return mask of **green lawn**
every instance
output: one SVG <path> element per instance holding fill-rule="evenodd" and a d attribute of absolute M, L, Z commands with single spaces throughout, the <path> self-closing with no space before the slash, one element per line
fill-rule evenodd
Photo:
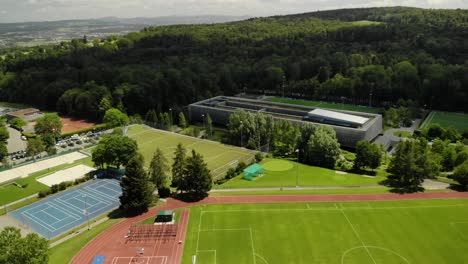
<path fill-rule="evenodd" d="M 353 105 L 338 103 L 333 103 L 316 101 L 285 98 L 276 97 L 266 98 L 266 101 L 284 103 L 314 107 L 325 108 L 329 109 L 342 110 L 371 113 L 380 113 L 384 110 L 380 108 L 369 107 L 365 106 Z"/>
<path fill-rule="evenodd" d="M 69 263 L 73 257 L 75 255 L 89 242 L 105 230 L 109 228 L 113 225 L 119 222 L 122 219 L 112 219 L 105 222 L 94 227 L 88 231 L 86 231 L 67 241 L 55 247 L 50 250 L 49 261 L 50 264 L 63 263 Z"/>
<path fill-rule="evenodd" d="M 344 174 L 338 173 L 334 170 L 311 166 L 306 165 L 286 160 L 269 158 L 261 162 L 265 169 L 265 172 L 263 176 L 258 177 L 251 181 L 243 179 L 243 174 L 240 175 L 232 179 L 221 185 L 215 186 L 215 188 L 246 188 L 269 187 L 292 187 L 296 186 L 296 174 L 297 176 L 299 186 L 363 186 L 376 185 L 385 178 L 384 172 L 379 172 L 376 177 L 364 176 L 350 173 Z"/>
<path fill-rule="evenodd" d="M 205 205 L 191 208 L 190 218 L 184 250 L 183 263 L 188 264 L 192 263 L 192 256 L 197 255 L 197 263 L 256 264 L 308 263 L 323 264 L 338 263 L 347 264 L 362 264 L 449 263 L 465 263 L 468 258 L 468 200 L 451 199 L 445 200 L 347 202 L 309 203 Z"/>
<path fill-rule="evenodd" d="M 253 195 L 257 196 L 262 195 L 312 195 L 335 194 L 366 194 L 389 193 L 390 188 L 383 187 L 381 188 L 354 188 L 332 189 L 303 190 L 300 189 L 296 190 L 278 190 L 265 190 L 243 191 L 231 191 L 227 192 L 219 191 L 213 190 L 215 191 L 210 192 L 209 196 L 240 196 Z"/>
<path fill-rule="evenodd" d="M 137 141 L 139 148 L 145 159 L 145 164 L 148 165 L 155 151 L 158 147 L 163 151 L 170 164 L 172 164 L 173 154 L 178 143 L 182 143 L 187 150 L 187 154 L 190 155 L 191 150 L 194 149 L 204 157 L 204 159 L 212 173 L 213 177 L 216 178 L 224 176 L 228 168 L 235 165 L 241 161 L 248 162 L 252 160 L 255 152 L 241 148 L 225 145 L 218 142 L 204 140 L 172 133 L 165 131 L 153 129 L 146 126 L 138 125 L 128 128 L 127 135 Z"/>
<path fill-rule="evenodd" d="M 453 127 L 457 129 L 461 132 L 467 130 L 468 130 L 468 114 L 464 114 L 451 112 L 444 112 L 432 111 L 426 118 L 419 128 L 423 129 L 433 124 L 438 124 L 444 128 Z"/>
<path fill-rule="evenodd" d="M 35 180 L 37 179 L 46 176 L 61 170 L 75 166 L 80 164 L 84 164 L 89 166 L 93 166 L 90 157 L 83 159 L 79 160 L 71 164 L 65 164 L 61 165 L 45 170 L 34 173 L 29 176 L 25 178 L 16 179 L 12 181 L 26 187 L 21 188 L 16 185 L 7 183 L 0 185 L 0 206 L 6 204 L 7 204 L 36 193 L 42 190 L 48 189 L 49 187 Z"/>

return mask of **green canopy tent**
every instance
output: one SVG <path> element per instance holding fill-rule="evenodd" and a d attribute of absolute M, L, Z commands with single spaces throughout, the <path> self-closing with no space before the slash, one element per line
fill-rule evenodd
<path fill-rule="evenodd" d="M 264 167 L 261 165 L 256 163 L 252 165 L 243 170 L 244 176 L 243 178 L 249 180 L 251 180 L 259 175 L 264 173 Z"/>

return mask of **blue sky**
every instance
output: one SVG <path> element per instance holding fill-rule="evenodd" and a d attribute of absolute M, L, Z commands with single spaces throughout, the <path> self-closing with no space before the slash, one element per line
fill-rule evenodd
<path fill-rule="evenodd" d="M 72 19 L 95 18 L 111 16 L 124 17 L 152 17 L 174 15 L 233 15 L 264 16 L 307 12 L 311 11 L 342 8 L 403 5 L 430 8 L 468 8 L 468 0 L 345 0 L 225 0 L 0 0 L 0 23 L 11 22 L 57 20 Z"/>

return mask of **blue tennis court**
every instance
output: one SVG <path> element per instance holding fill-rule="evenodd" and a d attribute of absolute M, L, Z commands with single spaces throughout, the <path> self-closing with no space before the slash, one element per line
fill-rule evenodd
<path fill-rule="evenodd" d="M 48 239 L 52 238 L 60 234 L 83 224 L 90 220 L 116 208 L 120 205 L 119 198 L 122 192 L 118 181 L 113 179 L 97 179 L 83 185 L 50 197 L 10 213 L 13 217 L 39 234 Z"/>

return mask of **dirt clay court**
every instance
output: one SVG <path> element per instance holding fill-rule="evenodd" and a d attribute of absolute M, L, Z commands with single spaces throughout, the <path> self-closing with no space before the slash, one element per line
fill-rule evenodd
<path fill-rule="evenodd" d="M 81 119 L 79 119 L 68 117 L 62 116 L 59 118 L 61 118 L 63 125 L 62 130 L 62 134 L 67 133 L 69 133 L 92 127 L 96 125 L 96 123 Z"/>

